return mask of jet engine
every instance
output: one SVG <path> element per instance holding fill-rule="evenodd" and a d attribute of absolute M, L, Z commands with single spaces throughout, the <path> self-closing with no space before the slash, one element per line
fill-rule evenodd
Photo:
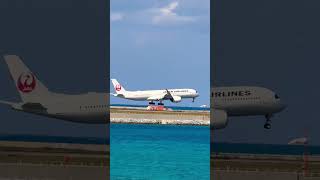
<path fill-rule="evenodd" d="M 210 124 L 212 129 L 222 129 L 226 127 L 228 123 L 228 118 L 227 113 L 223 110 L 216 110 L 216 109 L 211 111 L 212 115 L 211 113 L 211 119 Z"/>
<path fill-rule="evenodd" d="M 182 98 L 179 96 L 172 96 L 171 100 L 170 98 L 171 102 L 177 103 L 180 102 Z"/>

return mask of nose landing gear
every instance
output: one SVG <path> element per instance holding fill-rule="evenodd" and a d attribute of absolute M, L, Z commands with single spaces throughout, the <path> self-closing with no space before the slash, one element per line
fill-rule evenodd
<path fill-rule="evenodd" d="M 268 114 L 266 116 L 265 114 L 266 120 L 266 121 L 264 125 L 264 128 L 267 129 L 271 129 L 271 122 L 270 117 L 271 119 L 272 115 Z"/>
<path fill-rule="evenodd" d="M 264 128 L 267 129 L 271 129 L 271 124 L 266 122 L 264 125 Z"/>

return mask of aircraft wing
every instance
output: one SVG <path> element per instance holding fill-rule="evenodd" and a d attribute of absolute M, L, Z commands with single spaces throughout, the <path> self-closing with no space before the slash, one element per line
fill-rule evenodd
<path fill-rule="evenodd" d="M 172 95 L 168 89 L 166 89 L 167 92 L 165 96 L 165 99 L 168 99 L 172 102 L 177 103 L 181 101 L 183 99 L 179 96 L 176 96 Z"/>
<path fill-rule="evenodd" d="M 166 89 L 167 94 L 166 92 L 165 97 L 167 99 L 173 99 L 173 97 L 171 93 L 170 93 L 168 89 Z"/>
<path fill-rule="evenodd" d="M 167 99 L 175 99 L 178 97 L 176 96 L 172 96 L 172 95 L 166 88 L 166 92 L 162 94 L 157 95 L 149 97 L 147 100 L 150 101 L 157 101 Z"/>

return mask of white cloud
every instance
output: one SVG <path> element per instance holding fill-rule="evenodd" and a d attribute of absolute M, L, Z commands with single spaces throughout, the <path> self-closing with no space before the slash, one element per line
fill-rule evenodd
<path fill-rule="evenodd" d="M 163 8 L 160 9 L 160 10 L 164 15 L 168 15 L 173 16 L 171 15 L 176 15 L 176 14 L 172 12 L 178 7 L 179 3 L 177 2 L 173 2 L 171 3 L 167 6 Z"/>
<path fill-rule="evenodd" d="M 196 18 L 192 16 L 183 16 L 179 15 L 175 12 L 179 5 L 179 1 L 175 1 L 162 8 L 155 8 L 150 10 L 150 12 L 154 13 L 152 15 L 152 24 L 157 25 L 168 25 L 181 24 L 188 23 L 196 21 Z"/>
<path fill-rule="evenodd" d="M 138 11 L 128 12 L 124 13 L 116 12 L 112 12 L 110 16 L 111 22 L 120 21 L 124 20 L 124 17 L 127 22 L 129 22 L 141 24 L 145 24 L 157 26 L 161 26 L 180 25 L 194 22 L 198 19 L 197 18 L 196 16 L 187 16 L 181 15 L 177 12 L 178 8 L 181 8 L 179 3 L 178 1 L 174 1 L 170 3 L 163 7 L 159 7 L 146 9 Z"/>
<path fill-rule="evenodd" d="M 122 13 L 117 13 L 113 12 L 112 14 L 111 12 L 110 18 L 111 22 L 118 21 L 119 21 L 123 20 L 124 16 L 124 14 Z"/>

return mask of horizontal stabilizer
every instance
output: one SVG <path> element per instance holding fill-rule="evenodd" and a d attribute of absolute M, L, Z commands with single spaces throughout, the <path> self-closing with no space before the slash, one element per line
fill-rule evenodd
<path fill-rule="evenodd" d="M 0 104 L 3 104 L 12 106 L 16 104 L 17 104 L 17 103 L 5 101 L 0 100 Z"/>
<path fill-rule="evenodd" d="M 25 103 L 21 105 L 19 105 L 19 107 L 14 108 L 17 110 L 21 110 L 27 112 L 41 114 L 45 113 L 46 115 L 47 113 L 47 108 L 42 105 L 43 104 L 37 103 Z"/>
<path fill-rule="evenodd" d="M 110 93 L 111 95 L 117 97 L 124 98 L 126 97 L 122 94 L 116 94 Z"/>
<path fill-rule="evenodd" d="M 29 112 L 43 112 L 47 110 L 48 109 L 41 104 L 39 103 L 17 103 L 5 101 L 0 100 L 0 104 L 3 104 L 11 106 L 13 109 L 17 110 L 21 110 Z"/>
<path fill-rule="evenodd" d="M 25 110 L 40 111 L 45 111 L 48 109 L 46 108 L 41 104 L 39 103 L 26 103 L 22 105 L 22 108 Z"/>

